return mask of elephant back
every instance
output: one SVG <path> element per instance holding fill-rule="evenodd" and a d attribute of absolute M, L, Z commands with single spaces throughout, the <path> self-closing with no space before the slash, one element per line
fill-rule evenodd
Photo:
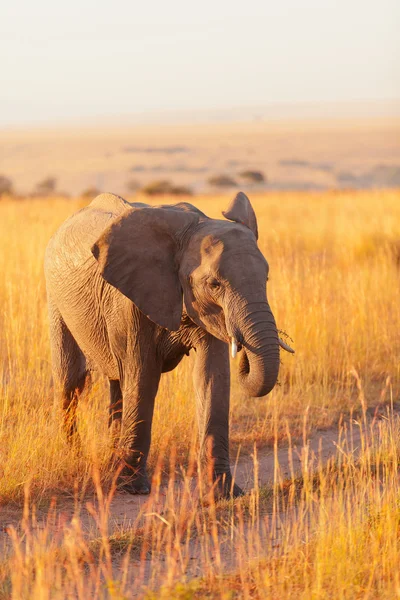
<path fill-rule="evenodd" d="M 119 216 L 125 211 L 134 207 L 138 207 L 138 208 L 147 206 L 146 204 L 138 203 L 130 203 L 121 197 L 117 195 L 110 193 L 102 193 L 92 200 L 92 202 L 88 205 L 87 209 L 92 209 L 103 210 L 115 214 L 115 216 Z"/>

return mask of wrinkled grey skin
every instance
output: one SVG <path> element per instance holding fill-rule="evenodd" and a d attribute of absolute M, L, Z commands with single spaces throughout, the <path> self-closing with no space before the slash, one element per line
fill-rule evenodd
<path fill-rule="evenodd" d="M 113 194 L 102 194 L 64 223 L 50 241 L 46 252 L 45 267 L 48 295 L 53 374 L 57 396 L 64 410 L 66 431 L 71 438 L 75 431 L 75 408 L 93 369 L 104 373 L 110 381 L 110 425 L 116 438 L 122 433 L 123 467 L 117 484 L 131 493 L 149 493 L 150 486 L 146 471 L 146 462 L 150 445 L 153 408 L 161 374 L 174 369 L 185 355 L 195 349 L 194 385 L 202 456 L 212 472 L 219 494 L 237 496 L 243 492 L 233 483 L 230 471 L 228 430 L 230 385 L 229 344 L 232 337 L 237 340 L 240 353 L 240 381 L 248 396 L 263 396 L 271 391 L 277 380 L 279 364 L 279 349 L 277 328 L 265 294 L 269 266 L 257 246 L 257 221 L 249 200 L 240 192 L 224 214 L 227 220 L 211 219 L 190 204 L 183 203 L 172 206 L 151 207 L 144 204 L 131 204 Z"/>

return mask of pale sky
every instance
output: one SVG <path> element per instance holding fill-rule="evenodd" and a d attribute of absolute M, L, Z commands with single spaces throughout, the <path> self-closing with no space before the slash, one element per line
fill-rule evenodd
<path fill-rule="evenodd" d="M 0 124 L 5 125 L 100 117 L 110 117 L 155 111 L 210 109 L 265 105 L 270 103 L 331 102 L 400 98 L 400 0 L 245 0 L 241 2 L 221 0 L 186 1 L 176 0 L 69 0 L 65 2 L 50 0 L 3 0 L 0 9 Z"/>

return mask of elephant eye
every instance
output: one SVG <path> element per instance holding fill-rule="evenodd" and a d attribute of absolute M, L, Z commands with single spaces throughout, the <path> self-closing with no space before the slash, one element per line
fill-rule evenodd
<path fill-rule="evenodd" d="M 216 290 L 220 288 L 221 286 L 220 282 L 218 280 L 214 279 L 213 279 L 208 282 L 210 288 L 214 290 Z"/>

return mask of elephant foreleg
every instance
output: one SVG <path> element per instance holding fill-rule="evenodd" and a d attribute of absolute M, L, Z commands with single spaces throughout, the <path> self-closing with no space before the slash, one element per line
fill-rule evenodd
<path fill-rule="evenodd" d="M 207 471 L 217 485 L 217 493 L 226 497 L 242 495 L 242 490 L 233 482 L 230 470 L 229 449 L 229 413 L 230 379 L 229 354 L 227 345 L 207 333 L 196 346 L 196 358 L 193 376 L 196 399 L 197 417 L 199 429 L 201 461 L 206 464 Z"/>
<path fill-rule="evenodd" d="M 155 399 L 161 374 L 161 368 L 148 358 L 141 366 L 139 378 L 125 380 L 123 388 L 123 413 L 121 439 L 121 448 L 123 459 L 123 467 L 119 476 L 118 487 L 133 494 L 150 494 L 150 483 L 147 473 L 147 460 L 150 448 L 153 413 Z"/>

